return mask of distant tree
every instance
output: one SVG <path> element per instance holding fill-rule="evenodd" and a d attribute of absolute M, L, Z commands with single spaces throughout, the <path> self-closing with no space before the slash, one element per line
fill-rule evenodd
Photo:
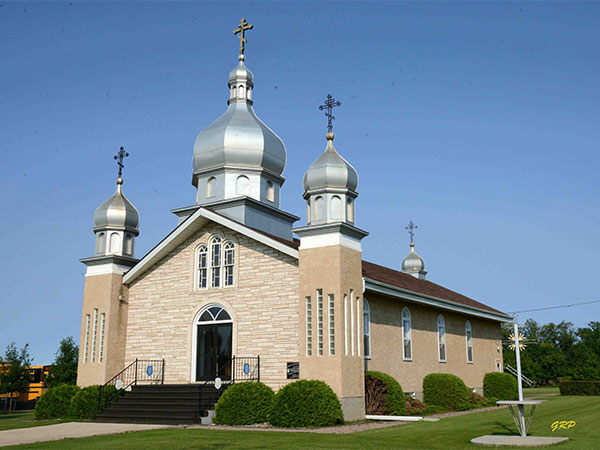
<path fill-rule="evenodd" d="M 13 404 L 11 393 L 15 393 L 19 394 L 27 391 L 31 378 L 28 370 L 31 364 L 32 359 L 29 354 L 29 345 L 27 344 L 19 351 L 14 341 L 7 346 L 5 355 L 2 359 L 3 370 L 0 376 L 0 393 L 6 394 L 6 400 L 8 404 L 8 411 L 10 414 Z"/>
<path fill-rule="evenodd" d="M 76 384 L 77 378 L 77 371 L 79 348 L 75 343 L 72 337 L 68 337 L 61 340 L 60 343 L 59 348 L 55 355 L 55 360 L 49 369 L 49 372 L 47 380 L 49 384 L 49 388 L 61 384 Z"/>

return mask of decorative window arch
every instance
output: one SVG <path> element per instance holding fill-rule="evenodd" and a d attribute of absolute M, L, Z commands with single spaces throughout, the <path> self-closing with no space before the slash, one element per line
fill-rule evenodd
<path fill-rule="evenodd" d="M 205 245 L 200 245 L 197 249 L 196 265 L 197 269 L 197 277 L 196 286 L 200 289 L 204 289 L 208 287 L 208 247 Z"/>
<path fill-rule="evenodd" d="M 437 323 L 438 329 L 438 354 L 440 362 L 446 362 L 446 330 L 444 317 L 439 314 Z"/>
<path fill-rule="evenodd" d="M 267 191 L 266 196 L 268 201 L 273 202 L 275 201 L 275 189 L 274 185 L 272 181 L 268 180 L 267 183 Z"/>
<path fill-rule="evenodd" d="M 322 196 L 319 196 L 315 198 L 314 203 L 314 219 L 315 221 L 322 220 L 324 217 L 324 200 Z"/>
<path fill-rule="evenodd" d="M 467 362 L 469 363 L 473 363 L 473 350 L 472 331 L 471 323 L 468 319 L 465 324 L 466 349 L 467 355 Z"/>
<path fill-rule="evenodd" d="M 121 238 L 119 234 L 117 233 L 112 233 L 110 237 L 109 249 L 110 253 L 120 253 L 121 249 Z"/>
<path fill-rule="evenodd" d="M 236 184 L 236 195 L 248 195 L 249 193 L 249 185 L 250 183 L 249 178 L 243 175 L 241 175 L 237 177 Z"/>
<path fill-rule="evenodd" d="M 200 324 L 219 323 L 233 322 L 231 316 L 227 310 L 222 306 L 218 304 L 212 304 L 204 308 L 198 315 L 198 317 L 195 323 L 196 325 Z"/>
<path fill-rule="evenodd" d="M 206 189 L 206 198 L 213 197 L 215 196 L 216 181 L 216 177 L 211 177 L 207 180 Z"/>
<path fill-rule="evenodd" d="M 125 237 L 125 253 L 128 255 L 133 255 L 133 236 L 130 234 L 126 234 Z"/>
<path fill-rule="evenodd" d="M 364 352 L 364 358 L 370 359 L 371 355 L 371 346 L 370 323 L 370 316 L 371 318 L 370 309 L 370 305 L 367 299 L 363 297 L 363 334 L 364 338 L 363 342 Z"/>
<path fill-rule="evenodd" d="M 403 360 L 412 361 L 412 334 L 411 315 L 410 310 L 405 306 L 402 311 L 402 319 L 403 353 Z"/>
<path fill-rule="evenodd" d="M 106 237 L 105 233 L 102 232 L 98 234 L 97 243 L 97 251 L 95 251 L 99 254 L 104 254 L 106 250 Z"/>
<path fill-rule="evenodd" d="M 346 220 L 349 222 L 354 223 L 354 209 L 353 200 L 349 197 L 346 202 Z"/>
<path fill-rule="evenodd" d="M 341 219 L 342 211 L 342 203 L 340 197 L 336 195 L 335 195 L 331 197 L 330 205 L 331 203 L 331 218 L 334 219 Z"/>

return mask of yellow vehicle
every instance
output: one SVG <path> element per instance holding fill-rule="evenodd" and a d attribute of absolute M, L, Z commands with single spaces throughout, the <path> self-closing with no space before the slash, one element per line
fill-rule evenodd
<path fill-rule="evenodd" d="M 8 394 L 1 394 L 0 398 L 16 398 L 18 394 L 18 402 L 28 402 L 37 399 L 48 390 L 47 379 L 50 365 L 41 365 L 39 366 L 31 366 L 29 369 L 29 374 L 31 378 L 27 391 L 23 392 L 19 394 L 15 393 Z M 0 373 L 7 371 L 7 366 L 0 366 Z"/>

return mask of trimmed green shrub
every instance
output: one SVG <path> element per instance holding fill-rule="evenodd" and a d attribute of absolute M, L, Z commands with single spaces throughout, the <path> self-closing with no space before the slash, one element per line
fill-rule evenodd
<path fill-rule="evenodd" d="M 499 400 L 498 398 L 494 397 L 484 397 L 486 400 L 486 406 L 497 406 L 496 402 Z"/>
<path fill-rule="evenodd" d="M 98 410 L 99 394 L 100 385 L 91 385 L 80 390 L 72 397 L 68 412 L 68 416 L 77 419 L 92 419 L 98 413 L 108 406 L 122 394 L 122 390 L 118 390 L 113 385 L 104 386 L 102 389 L 102 400 L 100 406 L 100 410 Z"/>
<path fill-rule="evenodd" d="M 421 416 L 428 413 L 428 409 L 426 405 L 420 401 L 416 399 L 406 395 L 406 415 L 413 416 Z"/>
<path fill-rule="evenodd" d="M 501 400 L 518 400 L 518 388 L 517 379 L 511 374 L 500 372 L 492 372 L 490 373 L 486 373 L 484 377 L 484 395 L 486 398 L 491 397 L 497 398 Z"/>
<path fill-rule="evenodd" d="M 446 410 L 457 411 L 461 411 L 470 409 L 469 394 L 469 390 L 460 378 L 451 374 L 433 373 L 427 375 L 423 380 L 424 403 L 429 407 L 440 408 Z"/>
<path fill-rule="evenodd" d="M 272 389 L 264 384 L 259 382 L 244 382 L 239 384 L 235 384 L 226 389 L 217 402 L 214 420 L 215 424 L 238 425 L 246 425 L 267 422 L 269 414 L 271 410 L 274 394 Z"/>
<path fill-rule="evenodd" d="M 46 419 L 63 418 L 67 417 L 68 410 L 73 396 L 81 389 L 78 386 L 69 384 L 62 384 L 51 388 L 38 399 L 36 403 L 34 417 L 37 419 Z"/>
<path fill-rule="evenodd" d="M 365 377 L 366 413 L 378 415 L 402 415 L 406 414 L 406 401 L 404 393 L 401 386 L 396 379 L 389 375 L 378 371 L 366 371 Z"/>
<path fill-rule="evenodd" d="M 294 428 L 299 427 L 316 427 L 329 426 L 343 423 L 343 415 L 340 402 L 331 388 L 325 382 L 314 380 L 299 380 L 285 386 L 277 392 L 274 398 L 272 410 L 268 421 L 275 426 Z"/>
<path fill-rule="evenodd" d="M 563 395 L 600 395 L 600 381 L 596 380 L 579 381 L 575 380 L 561 380 L 559 384 L 560 394 Z"/>
<path fill-rule="evenodd" d="M 470 392 L 469 395 L 470 408 L 472 409 L 481 408 L 485 406 L 486 406 L 486 401 L 485 397 L 484 397 L 479 394 L 475 392 Z"/>

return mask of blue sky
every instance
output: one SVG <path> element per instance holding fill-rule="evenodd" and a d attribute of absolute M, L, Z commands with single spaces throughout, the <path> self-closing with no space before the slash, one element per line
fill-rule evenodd
<path fill-rule="evenodd" d="M 0 242 L 4 263 L 0 272 L 2 324 L 0 331 L 0 351 L 13 339 L 20 346 L 29 342 L 36 363 L 51 363 L 60 339 L 72 335 L 78 340 L 85 266 L 77 260 L 93 255 L 93 210 L 115 191 L 116 164 L 111 158 L 123 144 L 131 155 L 126 162 L 124 192 L 140 211 L 141 221 L 135 256 L 141 257 L 177 224 L 169 210 L 194 203 L 191 162 L 195 136 L 226 110 L 228 72 L 237 64 L 238 41 L 231 33 L 243 16 L 256 27 L 247 34 L 247 65 L 255 74 L 254 106 L 258 115 L 285 141 L 288 154 L 281 208 L 305 219 L 301 180 L 305 170 L 325 148 L 326 119 L 317 107 L 330 92 L 343 103 L 335 112 L 336 149 L 359 170 L 357 225 L 371 233 L 362 243 L 366 260 L 397 268 L 408 251 L 407 222 L 417 222 L 416 248 L 427 263 L 428 279 L 507 312 L 598 299 L 600 123 L 600 3 L 344 3 L 77 3 L 0 2 L 0 197 L 3 207 Z M 522 315 L 542 322 L 568 320 L 579 326 L 600 318 L 600 304 Z"/>

